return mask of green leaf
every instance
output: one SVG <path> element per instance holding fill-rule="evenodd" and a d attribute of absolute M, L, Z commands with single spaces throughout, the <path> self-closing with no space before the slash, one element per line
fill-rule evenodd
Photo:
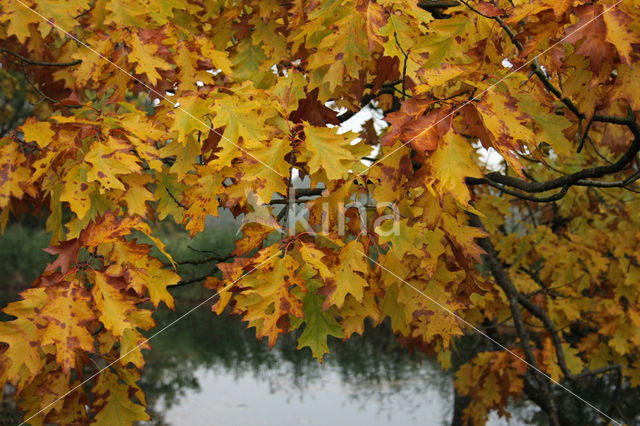
<path fill-rule="evenodd" d="M 327 341 L 327 336 L 334 336 L 338 338 L 343 338 L 343 332 L 341 327 L 334 317 L 332 309 L 325 311 L 322 310 L 322 305 L 324 300 L 324 296 L 318 295 L 316 291 L 310 291 L 303 300 L 303 308 L 305 328 L 298 340 L 298 350 L 304 347 L 308 347 L 311 349 L 313 356 L 321 362 L 325 354 L 329 352 Z M 309 284 L 309 288 L 314 287 Z"/>

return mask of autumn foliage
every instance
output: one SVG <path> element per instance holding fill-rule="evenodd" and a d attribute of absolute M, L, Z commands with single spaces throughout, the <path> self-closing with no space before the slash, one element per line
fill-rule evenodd
<path fill-rule="evenodd" d="M 213 296 L 212 311 L 238 315 L 272 346 L 282 333 L 299 332 L 299 348 L 308 347 L 320 361 L 328 351 L 328 336 L 344 339 L 387 320 L 404 344 L 433 356 L 448 370 L 461 338 L 480 333 L 486 346 L 456 368 L 456 393 L 472 398 L 461 408 L 464 421 L 482 425 L 492 409 L 506 416 L 507 401 L 528 398 L 538 405 L 552 424 L 572 424 L 556 401 L 584 377 L 619 377 L 608 404 L 583 405 L 601 421 L 626 421 L 616 401 L 620 388 L 640 385 L 640 276 L 638 196 L 640 133 L 640 4 L 636 1 L 422 1 L 412 0 L 244 1 L 0 0 L 1 69 L 23 76 L 34 111 L 19 127 L 5 131 L 0 140 L 0 223 L 2 227 L 26 214 L 43 216 L 52 239 L 47 251 L 57 257 L 5 312 L 15 319 L 0 324 L 1 382 L 15 386 L 18 404 L 30 424 L 126 424 L 147 419 L 144 394 L 137 384 L 145 362 L 142 350 L 152 347 L 141 332 L 155 327 L 151 312 L 161 303 L 174 307 L 170 287 L 186 284 L 176 271 L 177 264 L 153 230 L 160 221 L 174 220 L 193 236 L 203 231 L 206 218 L 225 208 L 248 219 L 231 258 L 218 260 L 217 272 L 202 280 Z M 365 107 L 376 109 L 389 126 L 381 131 L 369 120 L 359 132 L 339 133 L 337 126 Z M 311 231 L 291 228 L 285 203 L 306 205 Z M 364 230 L 350 202 L 367 199 Z M 480 146 L 499 153 L 500 163 L 487 164 L 479 154 Z M 311 188 L 296 188 L 296 176 L 310 179 Z"/>

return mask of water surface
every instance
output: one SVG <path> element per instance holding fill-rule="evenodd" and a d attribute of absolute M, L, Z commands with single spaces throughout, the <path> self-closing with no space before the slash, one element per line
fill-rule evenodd
<path fill-rule="evenodd" d="M 433 360 L 410 352 L 399 344 L 386 324 L 377 328 L 368 328 L 363 336 L 355 336 L 348 341 L 330 340 L 331 351 L 322 364 L 313 359 L 308 349 L 296 350 L 296 335 L 284 335 L 271 351 L 265 343 L 257 340 L 252 329 L 247 329 L 238 317 L 217 316 L 203 306 L 152 340 L 153 351 L 146 351 L 147 362 L 142 382 L 156 424 L 223 425 L 429 425 L 450 424 L 453 404 L 452 375 L 441 370 Z M 179 308 L 176 313 L 165 311 L 160 315 L 159 326 L 181 316 Z M 490 425 L 510 424 L 492 417 Z"/>

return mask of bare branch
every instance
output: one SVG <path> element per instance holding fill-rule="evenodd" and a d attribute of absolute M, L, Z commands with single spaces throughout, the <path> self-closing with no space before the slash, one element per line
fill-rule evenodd
<path fill-rule="evenodd" d="M 17 58 L 21 61 L 27 64 L 31 65 L 46 66 L 61 67 L 74 66 L 83 62 L 80 59 L 68 62 L 52 62 L 33 60 L 25 57 L 17 53 L 12 51 L 5 48 L 0 48 L 0 53 L 6 53 L 13 56 Z"/>
<path fill-rule="evenodd" d="M 231 255 L 225 256 L 215 255 L 199 259 L 192 259 L 188 260 L 176 261 L 177 264 L 182 265 L 198 265 L 215 261 L 218 262 L 222 262 L 230 259 L 235 257 Z"/>
<path fill-rule="evenodd" d="M 622 187 L 638 179 L 635 174 L 625 180 L 617 182 L 597 182 L 586 179 L 600 178 L 621 171 L 631 162 L 640 150 L 640 129 L 634 122 L 629 126 L 634 133 L 635 137 L 633 142 L 627 151 L 622 155 L 618 161 L 612 164 L 589 168 L 548 181 L 538 182 L 528 182 L 521 179 L 495 172 L 487 174 L 484 178 L 466 178 L 467 185 L 489 184 L 509 194 L 529 201 L 542 202 L 554 201 L 563 197 L 570 186 Z M 514 188 L 527 193 L 540 193 L 555 189 L 562 188 L 560 192 L 549 197 L 543 198 L 534 197 L 509 189 L 508 187 Z"/>

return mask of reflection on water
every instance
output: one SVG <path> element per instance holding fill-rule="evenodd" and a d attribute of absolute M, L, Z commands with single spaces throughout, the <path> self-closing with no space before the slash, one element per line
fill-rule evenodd
<path fill-rule="evenodd" d="M 335 370 L 327 366 L 321 377 L 301 389 L 290 387 L 289 382 L 277 377 L 278 371 L 266 371 L 263 377 L 257 378 L 250 373 L 236 377 L 224 372 L 203 369 L 197 371 L 203 392 L 187 392 L 183 400 L 165 413 L 166 422 L 173 424 L 190 424 L 207 425 L 214 419 L 216 424 L 244 425 L 315 425 L 338 424 L 386 425 L 437 424 L 439 419 L 447 418 L 442 398 L 434 389 L 420 396 L 428 403 L 418 406 L 406 398 L 409 394 L 408 390 L 390 393 L 385 397 L 376 398 L 362 397 L 359 392 L 366 390 L 364 386 L 345 385 Z M 419 380 L 408 379 L 398 383 L 412 385 Z"/>
<path fill-rule="evenodd" d="M 203 307 L 185 318 L 152 340 L 153 350 L 147 353 L 147 364 L 142 382 L 156 424 L 210 424 L 213 418 L 216 424 L 288 425 L 313 424 L 430 424 L 447 423 L 451 414 L 452 388 L 451 376 L 442 372 L 428 359 L 411 354 L 399 345 L 387 327 L 368 329 L 363 337 L 357 336 L 346 342 L 333 341 L 332 352 L 321 365 L 312 358 L 309 349 L 297 350 L 296 335 L 283 336 L 273 350 L 255 338 L 255 334 L 235 317 L 218 317 Z M 169 322 L 181 314 L 165 313 L 158 323 Z"/>
<path fill-rule="evenodd" d="M 222 424 L 231 425 L 323 425 L 327 424 L 372 425 L 425 425 L 450 424 L 453 400 L 451 375 L 443 371 L 430 359 L 402 348 L 386 325 L 367 329 L 364 336 L 356 336 L 345 342 L 330 340 L 331 352 L 320 365 L 307 348 L 297 351 L 296 335 L 284 335 L 272 350 L 256 339 L 253 330 L 248 330 L 238 317 L 217 316 L 203 306 L 152 340 L 153 350 L 146 352 L 147 362 L 141 383 L 147 395 L 153 425 L 196 425 Z M 182 315 L 179 308 L 177 312 L 164 311 L 157 317 L 159 328 Z M 490 425 L 508 424 L 492 417 Z"/>

